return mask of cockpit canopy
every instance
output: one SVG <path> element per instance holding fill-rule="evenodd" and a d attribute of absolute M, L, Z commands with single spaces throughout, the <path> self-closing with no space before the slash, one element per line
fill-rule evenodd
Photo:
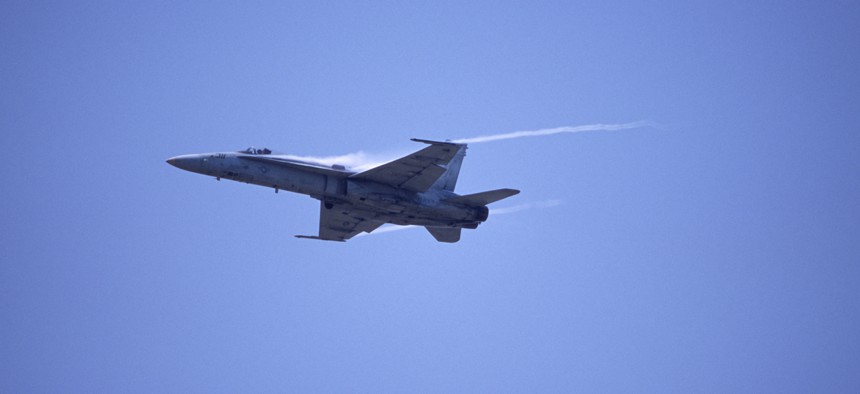
<path fill-rule="evenodd" d="M 267 155 L 272 153 L 272 151 L 266 148 L 259 148 L 259 149 L 252 147 L 250 147 L 240 152 L 243 153 L 255 155 Z"/>

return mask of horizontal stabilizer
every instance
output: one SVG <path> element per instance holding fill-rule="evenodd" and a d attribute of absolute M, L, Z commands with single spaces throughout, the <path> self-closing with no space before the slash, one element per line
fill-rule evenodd
<path fill-rule="evenodd" d="M 454 243 L 459 241 L 461 233 L 461 228 L 441 227 L 431 227 L 427 226 L 429 227 L 425 227 L 436 240 L 440 242 L 450 243 Z"/>
<path fill-rule="evenodd" d="M 519 190 L 505 188 L 503 189 L 499 189 L 455 197 L 445 200 L 447 202 L 472 206 L 484 206 L 520 193 Z"/>

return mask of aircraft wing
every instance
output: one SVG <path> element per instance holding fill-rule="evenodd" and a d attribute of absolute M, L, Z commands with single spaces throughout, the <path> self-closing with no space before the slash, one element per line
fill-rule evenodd
<path fill-rule="evenodd" d="M 352 211 L 349 205 L 338 203 L 327 202 L 321 201 L 320 208 L 319 236 L 314 236 L 296 235 L 297 238 L 317 239 L 322 240 L 339 241 L 343 242 L 362 232 L 371 232 L 385 223 L 380 221 L 370 220 L 366 218 L 359 212 Z"/>
<path fill-rule="evenodd" d="M 445 166 L 467 145 L 448 142 L 440 142 L 414 139 L 412 140 L 429 144 L 431 145 L 421 150 L 393 161 L 350 176 L 350 178 L 367 180 L 386 184 L 416 192 L 423 192 L 429 189 L 446 171 Z"/>

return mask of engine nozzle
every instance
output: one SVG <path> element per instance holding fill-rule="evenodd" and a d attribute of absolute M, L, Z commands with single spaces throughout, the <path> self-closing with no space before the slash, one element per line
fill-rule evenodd
<path fill-rule="evenodd" d="M 476 220 L 482 222 L 483 222 L 487 220 L 489 215 L 489 211 L 488 207 L 484 206 L 481 206 L 476 208 Z"/>

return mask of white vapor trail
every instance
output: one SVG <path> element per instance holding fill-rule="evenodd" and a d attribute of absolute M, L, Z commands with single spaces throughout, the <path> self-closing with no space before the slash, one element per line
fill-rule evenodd
<path fill-rule="evenodd" d="M 419 228 L 420 226 L 409 225 L 405 226 L 391 225 L 390 224 L 376 230 L 371 233 L 367 233 L 363 232 L 356 235 L 355 237 L 361 237 L 371 235 L 376 235 L 384 233 L 406 230 L 414 228 Z"/>
<path fill-rule="evenodd" d="M 575 126 L 569 126 L 527 131 L 520 131 L 452 140 L 456 143 L 471 144 L 526 137 L 543 136 L 564 133 L 575 133 L 591 131 L 608 131 L 621 130 L 645 127 L 658 127 L 655 123 L 648 121 L 638 121 L 629 123 L 615 124 L 595 124 Z M 370 154 L 362 151 L 342 155 L 321 157 L 311 156 L 283 155 L 287 158 L 318 163 L 326 166 L 341 165 L 355 171 L 361 172 L 388 162 L 403 156 L 405 152 L 389 152 L 385 154 Z"/>
<path fill-rule="evenodd" d="M 562 201 L 558 199 L 554 199 L 532 203 L 526 203 L 509 207 L 502 208 L 496 209 L 491 209 L 490 212 L 491 215 L 499 215 L 512 213 L 535 208 L 547 208 L 556 206 L 561 205 Z"/>
<path fill-rule="evenodd" d="M 565 133 L 575 133 L 591 131 L 610 131 L 621 130 L 645 127 L 656 127 L 655 123 L 648 121 L 638 121 L 629 123 L 615 124 L 595 124 L 576 126 L 567 126 L 554 128 L 524 131 L 519 131 L 507 133 L 466 138 L 455 140 L 453 142 L 458 143 L 471 144 L 527 137 L 542 136 Z"/>
<path fill-rule="evenodd" d="M 363 151 L 351 153 L 342 155 L 321 157 L 311 156 L 283 155 L 283 157 L 290 159 L 318 163 L 326 166 L 341 165 L 356 171 L 363 171 L 380 165 L 390 161 L 400 156 L 396 154 L 387 155 L 377 154 L 369 154 Z"/>

